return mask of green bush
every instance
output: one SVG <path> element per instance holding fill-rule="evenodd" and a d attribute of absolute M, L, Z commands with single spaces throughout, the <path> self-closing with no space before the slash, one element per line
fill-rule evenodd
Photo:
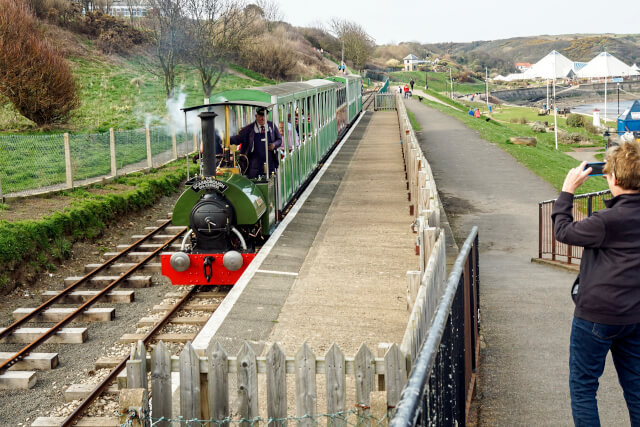
<path fill-rule="evenodd" d="M 572 113 L 567 116 L 566 122 L 568 126 L 573 127 L 582 127 L 585 125 L 584 116 L 583 116 L 579 114 Z"/>

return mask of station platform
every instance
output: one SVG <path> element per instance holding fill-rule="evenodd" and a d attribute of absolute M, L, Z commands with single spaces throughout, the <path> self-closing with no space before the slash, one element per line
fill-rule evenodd
<path fill-rule="evenodd" d="M 415 235 L 412 231 L 401 147 L 397 112 L 366 112 L 352 129 L 349 136 L 334 153 L 309 188 L 289 214 L 250 267 L 255 270 L 249 280 L 237 284 L 192 345 L 201 353 L 211 341 L 219 341 L 230 355 L 236 355 L 245 341 L 249 341 L 258 355 L 271 343 L 278 342 L 288 355 L 293 355 L 305 341 L 313 351 L 323 353 L 335 342 L 345 354 L 354 355 L 363 342 L 373 349 L 383 342 L 400 343 L 409 319 L 406 298 L 407 286 L 406 271 L 419 269 L 419 259 L 415 252 Z"/>

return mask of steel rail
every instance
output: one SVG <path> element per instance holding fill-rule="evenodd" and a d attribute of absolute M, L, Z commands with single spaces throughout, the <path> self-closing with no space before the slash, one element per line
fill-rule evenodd
<path fill-rule="evenodd" d="M 80 404 L 61 424 L 60 427 L 70 426 L 91 403 L 102 394 L 102 393 L 125 367 L 130 358 L 128 354 L 109 374 Z M 149 340 L 168 323 L 169 319 L 201 288 L 198 286 L 192 286 L 191 290 L 181 298 L 167 314 L 148 332 L 142 340 L 145 347 Z"/>
<path fill-rule="evenodd" d="M 138 269 L 176 240 L 184 233 L 184 231 L 177 234 L 167 241 L 159 248 L 154 251 L 137 264 L 135 265 L 117 279 L 109 284 L 98 293 L 83 304 L 72 313 L 71 313 L 31 343 L 15 354 L 0 365 L 0 374 L 13 365 L 24 358 L 32 351 L 47 340 L 61 328 L 68 323 L 75 317 L 91 306 L 110 291 L 116 287 L 129 276 Z M 163 226 L 153 231 L 158 232 Z M 135 245 L 140 244 L 137 241 Z"/>
<path fill-rule="evenodd" d="M 134 248 L 153 236 L 169 224 L 171 220 L 168 220 L 157 228 L 146 235 L 141 239 L 137 241 L 114 257 L 107 261 L 84 276 L 59 293 L 43 303 L 30 313 L 15 322 L 2 331 L 0 331 L 0 339 L 4 338 L 14 332 L 19 327 L 23 325 L 47 308 L 63 297 L 67 295 L 78 287 L 83 283 L 87 281 L 102 271 L 107 268 L 130 252 Z M 2 371 L 2 367 L 0 367 L 0 372 Z"/>

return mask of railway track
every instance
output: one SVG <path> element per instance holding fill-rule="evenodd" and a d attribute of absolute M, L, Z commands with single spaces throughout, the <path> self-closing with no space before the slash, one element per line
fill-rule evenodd
<path fill-rule="evenodd" d="M 71 321 L 88 322 L 109 322 L 115 319 L 115 308 L 92 308 L 95 303 L 132 303 L 134 299 L 134 290 L 116 290 L 118 286 L 135 287 L 148 287 L 152 285 L 150 275 L 139 275 L 141 270 L 159 272 L 159 263 L 154 261 L 162 251 L 177 249 L 185 227 L 172 227 L 169 221 L 163 221 L 158 227 L 146 227 L 152 230 L 143 236 L 133 236 L 134 244 L 118 245 L 119 252 L 103 254 L 108 260 L 101 264 L 90 264 L 84 267 L 88 273 L 81 277 L 69 277 L 65 281 L 68 285 L 63 291 L 50 291 L 43 293 L 49 299 L 35 308 L 19 308 L 13 312 L 14 322 L 6 328 L 0 329 L 1 342 L 8 343 L 14 350 L 0 353 L 0 361 L 3 373 L 0 377 L 0 389 L 29 389 L 36 384 L 36 370 L 54 370 L 60 362 L 58 353 L 35 353 L 36 349 L 45 343 L 82 344 L 88 337 L 88 328 L 64 328 Z M 203 288 L 184 287 L 167 294 L 163 303 L 153 306 L 152 315 L 139 319 L 137 333 L 121 335 L 119 347 L 126 350 L 126 345 L 141 340 L 146 345 L 162 338 L 176 348 L 193 339 L 225 296 L 227 292 L 197 292 Z M 43 417 L 36 419 L 33 426 L 62 425 L 71 425 L 89 409 L 105 402 L 101 396 L 113 394 L 114 385 L 126 364 L 126 357 L 102 357 L 95 362 L 95 368 L 89 373 L 100 372 L 101 381 L 97 384 L 73 384 L 64 391 L 66 401 L 74 400 L 73 411 L 67 406 L 63 417 Z M 28 328 L 29 321 L 54 325 L 44 328 Z M 179 331 L 180 326 L 187 327 L 187 331 Z M 146 306 L 134 311 L 144 312 Z M 108 347 L 110 343 L 99 343 Z M 17 343 L 20 349 L 15 351 Z M 67 357 L 67 366 L 71 364 Z"/>

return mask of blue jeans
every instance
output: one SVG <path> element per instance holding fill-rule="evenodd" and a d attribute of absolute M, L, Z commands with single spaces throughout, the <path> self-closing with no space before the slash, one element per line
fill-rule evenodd
<path fill-rule="evenodd" d="M 595 323 L 574 317 L 571 333 L 570 348 L 570 381 L 571 404 L 574 422 L 576 426 L 600 426 L 596 397 L 600 377 L 603 373 L 607 353 L 611 351 L 613 360 L 629 411 L 632 427 L 640 427 L 640 324 L 624 325 L 610 325 Z"/>

